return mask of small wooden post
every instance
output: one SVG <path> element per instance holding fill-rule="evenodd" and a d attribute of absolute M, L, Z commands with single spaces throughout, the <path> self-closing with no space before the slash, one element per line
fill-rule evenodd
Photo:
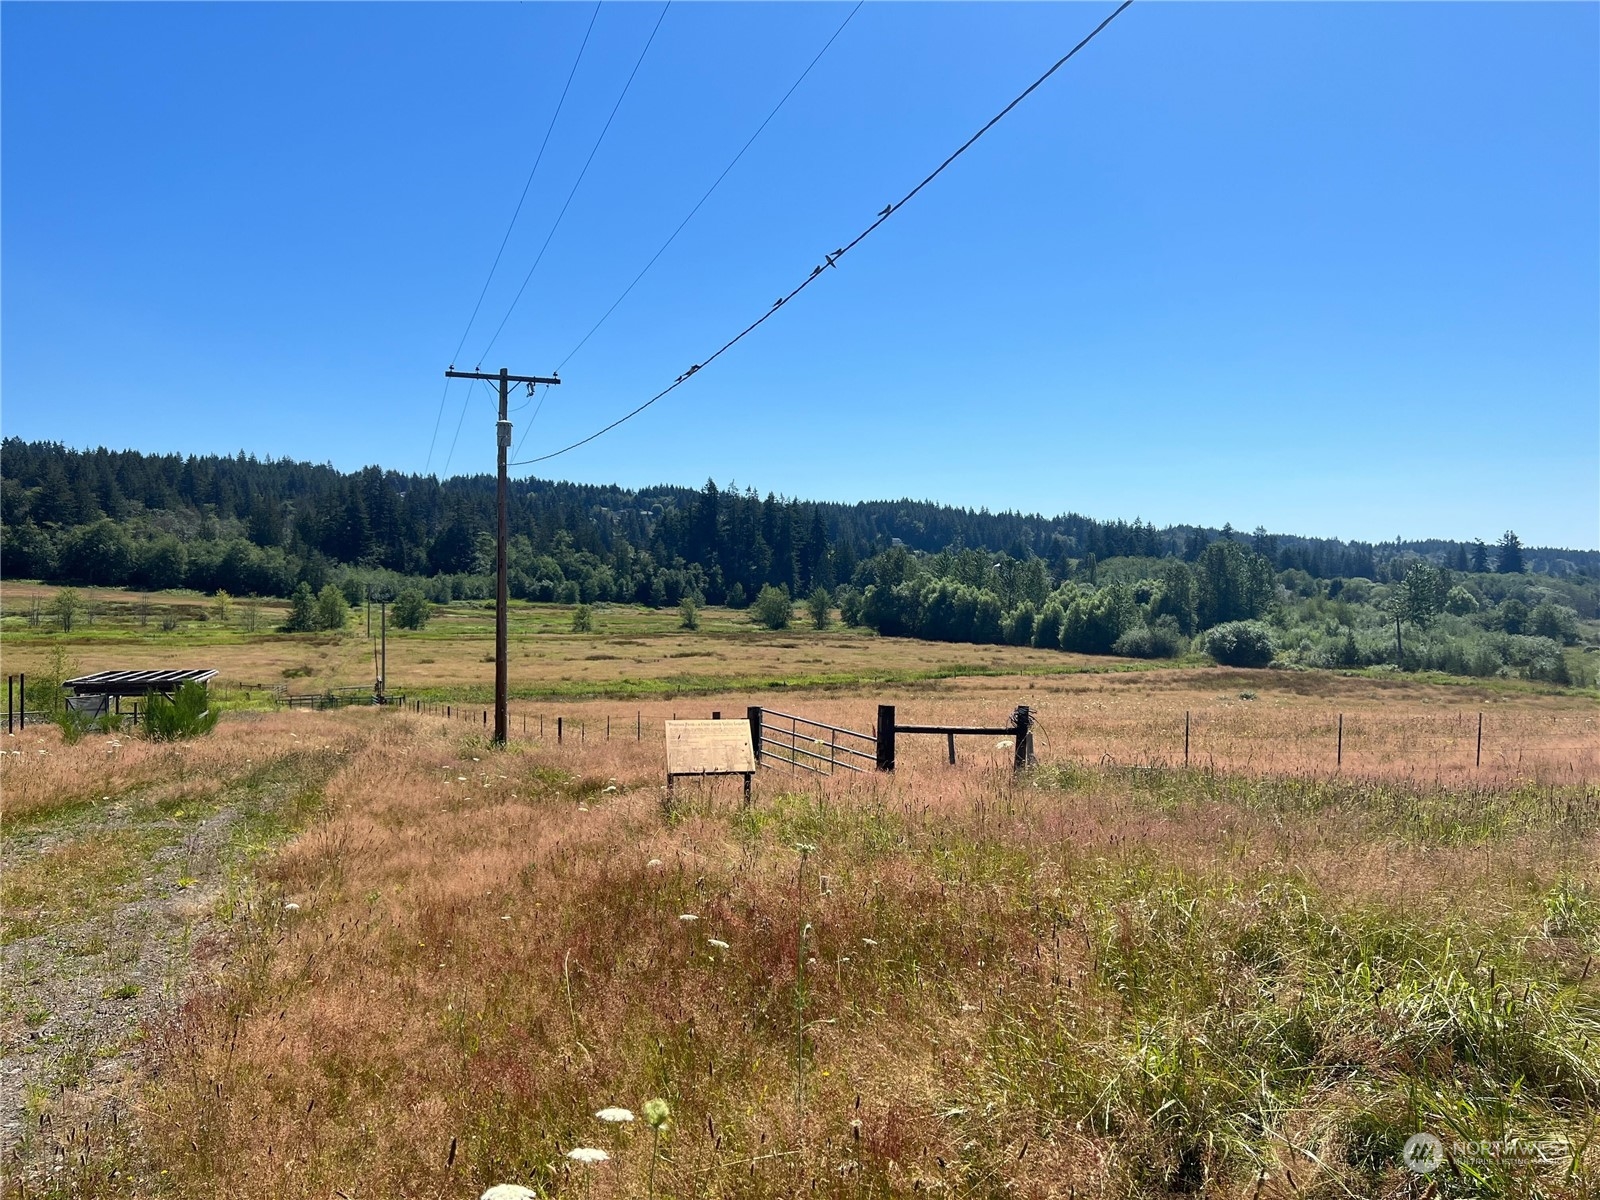
<path fill-rule="evenodd" d="M 1021 771 L 1032 765 L 1035 760 L 1032 735 L 1032 716 L 1030 707 L 1022 704 L 1014 711 L 1014 770 Z"/>
<path fill-rule="evenodd" d="M 722 715 L 720 711 L 713 711 L 711 715 L 711 719 L 716 720 L 721 720 Z"/>
<path fill-rule="evenodd" d="M 1340 713 L 1338 719 L 1338 735 L 1336 755 L 1336 766 L 1342 766 L 1343 715 Z"/>
<path fill-rule="evenodd" d="M 642 741 L 642 710 L 636 710 L 636 741 Z"/>
<path fill-rule="evenodd" d="M 762 739 L 763 709 L 759 706 L 748 706 L 747 711 L 747 716 L 750 728 L 752 747 L 756 763 L 760 763 L 762 752 Z"/>
<path fill-rule="evenodd" d="M 608 714 L 606 724 L 606 739 L 608 743 L 611 738 L 611 718 Z"/>
<path fill-rule="evenodd" d="M 1186 709 L 1185 718 L 1184 753 L 1184 764 L 1186 768 L 1190 765 L 1191 714 L 1191 712 Z"/>
<path fill-rule="evenodd" d="M 8 735 L 14 732 L 14 676 L 8 673 L 7 680 L 8 695 L 7 712 L 7 729 Z"/>
<path fill-rule="evenodd" d="M 487 728 L 487 723 L 488 711 L 486 708 L 483 712 L 483 718 L 482 723 L 485 728 Z"/>
<path fill-rule="evenodd" d="M 1481 711 L 1478 715 L 1476 761 L 1475 765 L 1481 767 L 1482 736 L 1483 732 L 1483 715 Z"/>
<path fill-rule="evenodd" d="M 544 718 L 542 713 L 539 719 L 539 737 L 542 742 L 544 736 Z"/>
<path fill-rule="evenodd" d="M 558 715 L 557 722 L 558 745 L 562 743 L 564 731 L 564 718 Z"/>
<path fill-rule="evenodd" d="M 895 768 L 896 709 L 894 705 L 879 704 L 878 709 L 878 724 L 876 742 L 876 766 L 878 770 L 892 772 Z"/>
<path fill-rule="evenodd" d="M 947 733 L 948 761 L 950 765 L 954 765 L 956 761 L 955 737 L 954 733 Z"/>
<path fill-rule="evenodd" d="M 452 706 L 447 704 L 446 707 L 446 713 L 447 719 L 452 719 Z"/>
<path fill-rule="evenodd" d="M 19 673 L 19 680 L 19 730 L 25 730 L 26 726 L 26 673 Z M 1480 715 L 1480 728 L 1481 726 L 1481 713 Z"/>

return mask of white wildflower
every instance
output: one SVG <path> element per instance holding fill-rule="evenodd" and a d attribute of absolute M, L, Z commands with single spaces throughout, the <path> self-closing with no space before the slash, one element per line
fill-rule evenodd
<path fill-rule="evenodd" d="M 647 869 L 660 867 L 663 865 L 662 860 L 655 858 L 651 858 L 646 865 Z"/>
<path fill-rule="evenodd" d="M 630 1110 L 620 1107 L 606 1107 L 593 1114 L 599 1120 L 610 1123 L 631 1123 L 634 1119 L 634 1115 Z"/>
<path fill-rule="evenodd" d="M 731 948 L 728 942 L 715 938 L 708 938 L 708 944 L 720 950 L 728 950 Z"/>
<path fill-rule="evenodd" d="M 576 1147 L 567 1153 L 566 1157 L 574 1161 L 585 1164 L 599 1164 L 609 1160 L 610 1155 L 602 1149 L 586 1147 Z"/>
<path fill-rule="evenodd" d="M 618 789 L 615 785 L 610 785 L 602 788 L 602 794 L 616 793 Z"/>
<path fill-rule="evenodd" d="M 467 781 L 467 777 L 461 775 L 457 775 L 457 781 L 461 781 L 463 782 Z"/>
<path fill-rule="evenodd" d="M 489 1188 L 481 1195 L 480 1200 L 537 1200 L 538 1193 L 522 1185 L 510 1184 L 499 1184 Z"/>
<path fill-rule="evenodd" d="M 687 913 L 679 915 L 678 920 L 681 922 L 693 922 L 698 920 L 699 918 L 697 914 Z"/>
<path fill-rule="evenodd" d="M 1011 748 L 1014 744 L 1012 739 L 1006 738 L 1008 739 L 1002 739 L 996 743 L 996 749 L 1004 749 Z"/>
<path fill-rule="evenodd" d="M 283 904 L 283 911 L 290 912 L 298 911 L 301 907 L 298 903 L 290 901 Z"/>
<path fill-rule="evenodd" d="M 864 937 L 860 939 L 864 945 L 876 947 L 879 944 L 877 940 L 869 937 Z"/>

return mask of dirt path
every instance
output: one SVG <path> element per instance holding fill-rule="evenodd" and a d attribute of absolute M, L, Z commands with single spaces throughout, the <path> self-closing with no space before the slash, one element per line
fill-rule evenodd
<path fill-rule="evenodd" d="M 157 785 L 57 809 L 40 817 L 8 823 L 0 837 L 0 1108 L 0 1175 L 58 1170 L 47 1160 L 66 1138 L 63 1123 L 117 1124 L 127 1108 L 145 1029 L 173 1005 L 208 960 L 207 947 L 221 947 L 232 912 L 256 898 L 245 868 L 260 850 L 277 842 L 319 805 L 322 787 L 343 759 L 343 749 L 306 747 L 269 760 L 236 777 L 180 786 Z"/>

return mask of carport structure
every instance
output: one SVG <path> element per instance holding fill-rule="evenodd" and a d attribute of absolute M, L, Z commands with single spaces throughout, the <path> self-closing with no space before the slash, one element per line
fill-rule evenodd
<path fill-rule="evenodd" d="M 168 669 L 164 670 L 107 670 L 66 680 L 63 685 L 69 691 L 68 704 L 74 710 L 92 718 L 111 710 L 121 714 L 121 701 L 125 698 L 147 699 L 153 693 L 159 693 L 171 698 L 182 685 L 193 682 L 204 686 L 218 673 L 213 669 Z M 136 721 L 140 705 L 134 704 L 134 716 Z"/>

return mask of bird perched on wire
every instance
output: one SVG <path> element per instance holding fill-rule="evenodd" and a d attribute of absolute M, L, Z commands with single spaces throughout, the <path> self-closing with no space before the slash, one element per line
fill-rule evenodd
<path fill-rule="evenodd" d="M 879 218 L 885 217 L 891 213 L 894 206 L 890 204 L 878 214 Z"/>

